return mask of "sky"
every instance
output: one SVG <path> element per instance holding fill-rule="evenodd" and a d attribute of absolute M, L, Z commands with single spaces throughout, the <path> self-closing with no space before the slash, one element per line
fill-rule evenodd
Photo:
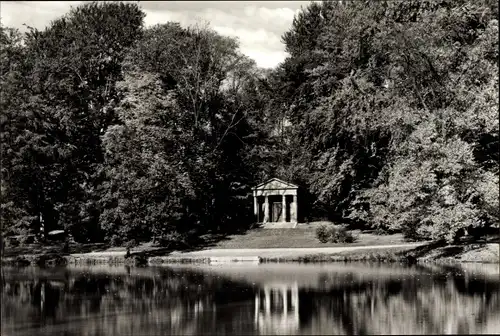
<path fill-rule="evenodd" d="M 301 6 L 306 7 L 311 1 L 138 1 L 139 5 L 146 14 L 145 22 L 146 26 L 173 21 L 179 22 L 183 26 L 208 23 L 219 34 L 238 38 L 240 42 L 240 48 L 243 53 L 255 60 L 258 66 L 265 68 L 270 68 L 274 67 L 285 59 L 286 55 L 281 39 L 281 35 L 290 28 L 295 14 L 300 10 Z M 83 3 L 83 1 L 0 1 L 0 13 L 1 21 L 4 26 L 18 28 L 23 31 L 27 28 L 23 24 L 40 29 L 44 28 L 53 20 L 67 13 L 71 7 Z"/>

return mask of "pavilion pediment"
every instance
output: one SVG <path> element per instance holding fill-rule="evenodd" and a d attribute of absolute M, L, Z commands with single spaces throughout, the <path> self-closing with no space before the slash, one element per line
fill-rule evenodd
<path fill-rule="evenodd" d="M 274 178 L 258 185 L 253 189 L 258 190 L 274 190 L 293 189 L 298 189 L 298 186 L 288 182 L 275 178 Z"/>
<path fill-rule="evenodd" d="M 254 214 L 257 223 L 264 223 L 264 227 L 276 227 L 280 225 L 284 225 L 288 227 L 294 227 L 297 223 L 297 202 L 298 186 L 293 184 L 276 178 L 271 179 L 253 188 L 254 208 Z"/>

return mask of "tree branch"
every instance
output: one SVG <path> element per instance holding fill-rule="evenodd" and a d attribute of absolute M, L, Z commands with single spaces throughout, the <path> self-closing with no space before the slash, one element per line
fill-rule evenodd
<path fill-rule="evenodd" d="M 237 122 L 233 123 L 236 115 L 237 115 L 238 111 L 236 111 L 233 115 L 231 121 L 229 125 L 226 129 L 224 133 L 221 138 L 220 138 L 218 143 L 212 152 L 213 154 L 221 144 L 223 140 L 227 135 L 230 129 L 234 128 L 240 122 L 242 121 L 245 116 L 244 114 Z"/>

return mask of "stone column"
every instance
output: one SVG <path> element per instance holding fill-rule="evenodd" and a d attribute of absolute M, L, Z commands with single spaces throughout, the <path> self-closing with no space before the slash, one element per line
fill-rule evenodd
<path fill-rule="evenodd" d="M 257 222 L 259 221 L 258 214 L 258 200 L 256 195 L 254 195 L 254 213 L 256 221 Z"/>
<path fill-rule="evenodd" d="M 281 221 L 284 222 L 286 222 L 286 196 L 284 193 L 282 196 L 282 217 Z"/>
<path fill-rule="evenodd" d="M 266 223 L 269 221 L 270 208 L 269 203 L 269 198 L 266 194 L 265 198 L 264 209 L 264 218 L 263 222 Z"/>
<path fill-rule="evenodd" d="M 291 221 L 293 222 L 297 222 L 297 195 L 293 195 L 292 198 L 292 203 L 290 204 L 291 208 Z"/>

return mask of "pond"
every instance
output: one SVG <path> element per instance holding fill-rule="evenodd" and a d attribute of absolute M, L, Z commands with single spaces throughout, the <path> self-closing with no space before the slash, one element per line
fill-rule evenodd
<path fill-rule="evenodd" d="M 326 334 L 398 334 L 497 333 L 500 329 L 500 292 L 499 265 L 478 265 L 451 266 L 419 265 L 413 266 L 348 263 L 327 264 L 281 264 L 153 267 L 139 268 L 102 266 L 57 268 L 2 268 L 2 335 L 214 335 L 263 335 L 280 334 L 287 335 Z"/>

